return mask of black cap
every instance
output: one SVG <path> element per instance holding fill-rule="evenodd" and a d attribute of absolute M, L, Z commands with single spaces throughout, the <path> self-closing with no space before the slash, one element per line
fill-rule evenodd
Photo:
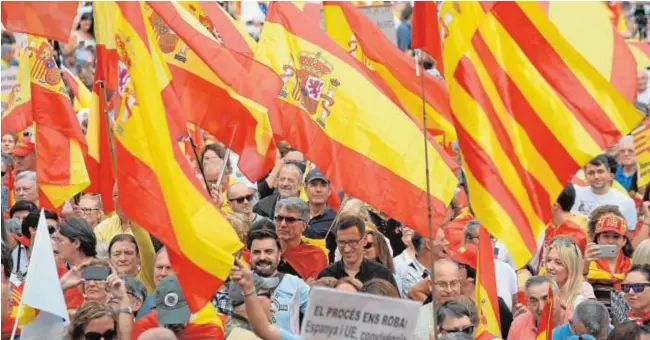
<path fill-rule="evenodd" d="M 307 175 L 305 179 L 305 184 L 309 184 L 312 180 L 318 179 L 322 180 L 328 184 L 330 184 L 330 182 L 322 173 L 319 169 L 315 168 L 311 170 L 310 170 Z"/>

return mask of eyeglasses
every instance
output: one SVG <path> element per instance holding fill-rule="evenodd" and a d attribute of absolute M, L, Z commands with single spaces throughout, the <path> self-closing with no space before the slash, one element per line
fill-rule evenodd
<path fill-rule="evenodd" d="M 455 281 L 446 282 L 440 281 L 434 282 L 434 284 L 437 288 L 442 289 L 453 289 L 460 286 L 460 280 L 453 280 Z"/>
<path fill-rule="evenodd" d="M 446 329 L 440 326 L 440 333 L 452 334 L 453 333 L 461 333 L 470 334 L 470 335 L 474 333 L 474 325 L 470 325 L 462 328 L 458 328 Z"/>
<path fill-rule="evenodd" d="M 373 247 L 373 243 L 372 242 L 368 242 L 364 247 L 364 249 L 366 249 L 367 250 L 372 248 Z"/>
<path fill-rule="evenodd" d="M 111 340 L 115 338 L 116 334 L 116 333 L 115 329 L 110 329 L 101 334 L 102 333 L 93 332 L 85 333 L 84 335 L 86 340 L 100 340 L 102 339 L 107 340 Z"/>
<path fill-rule="evenodd" d="M 621 285 L 622 291 L 625 293 L 629 293 L 631 289 L 634 294 L 642 293 L 645 289 L 645 287 L 650 287 L 650 283 L 631 283 L 629 284 L 623 284 Z"/>
<path fill-rule="evenodd" d="M 54 226 L 48 225 L 48 230 L 50 235 L 52 235 L 58 230 L 58 226 Z"/>
<path fill-rule="evenodd" d="M 275 222 L 279 224 L 283 222 L 284 221 L 286 221 L 287 224 L 291 224 L 296 222 L 298 221 L 302 221 L 302 219 L 290 216 L 285 216 L 277 215 L 275 218 Z"/>
<path fill-rule="evenodd" d="M 229 199 L 230 202 L 234 202 L 235 201 L 239 204 L 243 204 L 245 199 L 247 202 L 251 202 L 253 199 L 254 195 L 252 194 L 250 195 L 249 195 L 241 197 Z"/>
<path fill-rule="evenodd" d="M 356 248 L 361 240 L 359 239 L 355 239 L 357 240 L 338 240 L 336 241 L 338 248 L 343 249 L 346 245 L 351 247 L 352 248 Z"/>
<path fill-rule="evenodd" d="M 94 211 L 99 211 L 99 209 L 97 208 L 85 208 L 81 207 L 79 208 L 84 214 L 88 214 Z"/>

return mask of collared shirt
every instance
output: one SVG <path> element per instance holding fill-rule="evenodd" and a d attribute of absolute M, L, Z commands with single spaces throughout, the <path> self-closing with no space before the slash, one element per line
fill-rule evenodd
<path fill-rule="evenodd" d="M 315 216 L 310 219 L 306 228 L 303 234 L 305 236 L 312 239 L 323 239 L 326 235 L 330 228 L 336 216 L 336 212 L 327 206 L 322 214 Z"/>
<path fill-rule="evenodd" d="M 537 328 L 535 324 L 534 316 L 530 311 L 526 311 L 525 313 L 514 319 L 509 331 L 508 335 L 507 340 L 515 340 L 532 339 L 536 339 L 537 333 Z"/>
<path fill-rule="evenodd" d="M 429 278 L 429 273 L 425 266 L 420 263 L 417 259 L 412 259 L 405 265 L 396 268 L 396 276 L 400 286 L 400 295 L 404 298 L 408 298 L 408 291 L 416 284 L 424 279 Z"/>
<path fill-rule="evenodd" d="M 393 273 L 385 266 L 378 262 L 368 260 L 364 258 L 361 263 L 359 271 L 354 277 L 364 283 L 374 278 L 383 279 L 389 282 L 397 289 L 398 287 Z M 338 279 L 349 276 L 345 270 L 343 260 L 341 260 L 333 263 L 328 266 L 319 273 L 318 278 L 325 277 L 333 277 Z"/>

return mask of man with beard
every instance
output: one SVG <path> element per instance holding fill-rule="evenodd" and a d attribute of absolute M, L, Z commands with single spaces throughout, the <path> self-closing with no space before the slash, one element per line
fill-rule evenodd
<path fill-rule="evenodd" d="M 253 208 L 253 212 L 265 217 L 273 219 L 275 218 L 278 202 L 282 199 L 293 197 L 298 197 L 300 192 L 302 178 L 304 173 L 296 163 L 288 163 L 283 165 L 278 174 L 277 187 L 277 192 L 260 200 Z"/>
<path fill-rule="evenodd" d="M 280 281 L 277 287 L 271 291 L 272 306 L 271 310 L 272 316 L 272 323 L 277 327 L 284 329 L 288 331 L 292 331 L 290 323 L 291 316 L 290 311 L 291 302 L 294 298 L 294 294 L 300 294 L 300 311 L 303 315 L 307 310 L 308 297 L 310 288 L 303 280 L 296 276 L 289 274 L 283 274 L 278 271 L 278 267 L 282 253 L 279 239 L 275 232 L 270 230 L 255 230 L 250 232 L 248 236 L 247 247 L 250 251 L 251 268 L 253 272 L 262 277 L 269 278 L 277 277 Z"/>

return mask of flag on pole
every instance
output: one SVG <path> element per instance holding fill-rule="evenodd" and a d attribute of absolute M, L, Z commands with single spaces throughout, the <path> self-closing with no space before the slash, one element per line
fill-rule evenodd
<path fill-rule="evenodd" d="M 554 294 L 554 285 L 549 283 L 549 289 L 548 296 L 538 322 L 537 331 L 537 335 L 536 340 L 552 340 L 553 322 Z"/>
<path fill-rule="evenodd" d="M 625 97 L 564 39 L 537 3 L 513 2 L 482 3 L 457 1 L 459 20 L 452 19 L 449 25 L 449 36 L 445 45 L 445 70 L 455 125 L 474 212 L 494 236 L 503 241 L 510 251 L 517 266 L 525 265 L 537 249 L 536 241 L 551 216 L 551 206 L 565 185 L 580 168 L 638 124 L 643 117 Z"/>
<path fill-rule="evenodd" d="M 234 262 L 233 254 L 243 247 L 233 229 L 217 209 L 200 182 L 194 175 L 177 143 L 187 130 L 181 115 L 181 109 L 172 85 L 171 73 L 158 46 L 156 36 L 147 18 L 144 3 L 132 2 L 107 3 L 102 10 L 111 11 L 98 17 L 112 17 L 118 55 L 119 84 L 118 93 L 121 97 L 121 102 L 116 112 L 116 134 L 117 177 L 120 209 L 135 223 L 145 228 L 165 244 L 169 252 L 171 261 L 191 310 L 196 312 L 206 305 L 219 287 L 226 279 Z"/>
<path fill-rule="evenodd" d="M 23 49 L 20 53 L 20 61 L 17 73 L 17 83 L 12 87 L 7 100 L 6 107 L 3 106 L 1 130 L 2 135 L 10 131 L 18 134 L 32 125 L 33 119 L 31 104 L 31 92 L 30 88 L 31 84 L 30 67 L 27 50 Z"/>
<path fill-rule="evenodd" d="M 271 112 L 273 131 L 307 156 L 334 185 L 341 188 L 345 193 L 362 200 L 379 210 L 422 233 L 427 234 L 427 205 L 423 132 L 375 82 L 375 76 L 329 37 L 296 6 L 288 2 L 272 2 L 268 10 L 264 28 L 256 53 L 256 59 L 270 66 L 282 78 L 284 85 L 278 97 L 278 109 Z M 457 181 L 450 168 L 443 158 L 440 145 L 428 142 L 429 161 L 431 192 L 434 225 L 439 225 L 446 215 L 447 205 L 453 196 Z"/>
<path fill-rule="evenodd" d="M 413 49 L 420 49 L 428 53 L 436 62 L 435 67 L 440 71 L 444 70 L 442 55 L 442 43 L 441 32 L 439 22 L 438 6 L 436 1 L 416 1 L 414 5 L 412 23 L 412 40 L 411 45 Z"/>
<path fill-rule="evenodd" d="M 25 306 L 38 310 L 38 316 L 28 324 L 22 327 L 21 339 L 42 339 L 45 333 L 49 339 L 62 339 L 64 335 L 64 330 L 69 318 L 63 292 L 61 287 L 47 224 L 43 210 L 41 210 L 34 243 L 31 249 L 31 255 L 21 302 Z"/>
<path fill-rule="evenodd" d="M 501 336 L 498 297 L 497 292 L 494 257 L 493 247 L 489 232 L 485 227 L 480 226 L 479 231 L 479 240 L 477 266 L 477 273 L 475 289 L 475 300 L 478 308 L 479 325 L 476 333 L 478 338 L 482 336 L 488 336 L 492 338 L 500 338 Z"/>
<path fill-rule="evenodd" d="M 52 39 L 67 43 L 71 32 L 75 27 L 73 27 L 74 18 L 77 13 L 78 1 L 63 2 L 41 1 L 8 1 L 2 3 L 1 12 L 1 21 L 7 31 L 11 33 L 25 33 L 49 39 Z"/>

